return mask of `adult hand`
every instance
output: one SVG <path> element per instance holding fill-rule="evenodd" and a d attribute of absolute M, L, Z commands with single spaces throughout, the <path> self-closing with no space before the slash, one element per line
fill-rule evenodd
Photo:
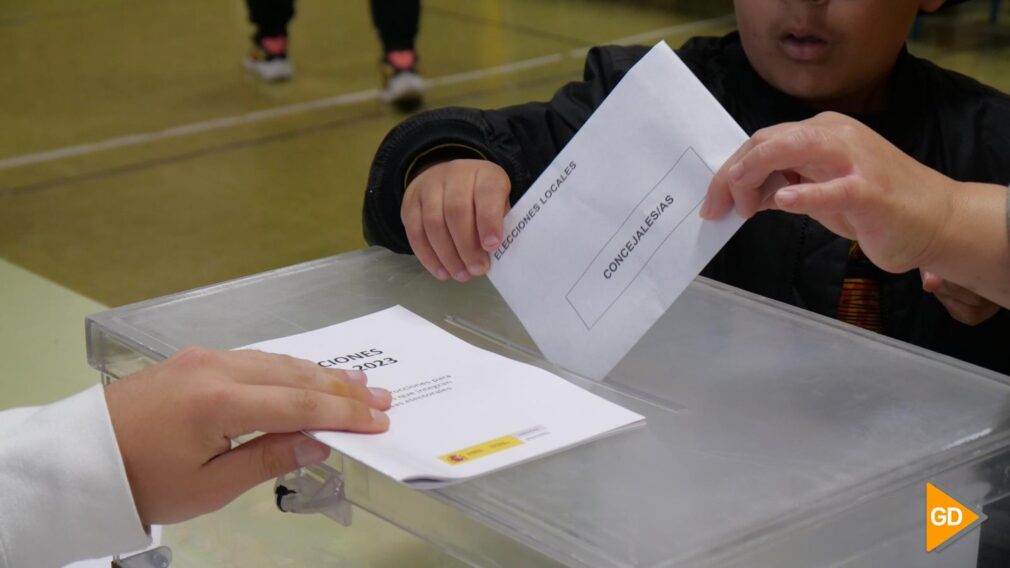
<path fill-rule="evenodd" d="M 999 305 L 961 286 L 947 281 L 940 277 L 925 270 L 921 270 L 922 281 L 924 290 L 933 294 L 946 309 L 949 315 L 957 321 L 966 325 L 973 326 L 980 324 L 997 314 L 1001 308 Z"/>
<path fill-rule="evenodd" d="M 466 159 L 439 163 L 427 168 L 408 185 L 401 206 L 401 219 L 414 254 L 431 274 L 440 280 L 454 279 L 463 282 L 486 273 L 490 266 L 489 252 L 493 251 L 501 244 L 503 220 L 509 206 L 510 181 L 505 171 L 491 161 Z"/>
<path fill-rule="evenodd" d="M 190 347 L 161 363 L 115 383 L 105 389 L 106 400 L 138 512 L 143 524 L 163 524 L 183 521 L 220 508 L 255 485 L 289 471 L 327 459 L 329 448 L 299 432 L 304 429 L 344 430 L 365 433 L 385 432 L 389 420 L 383 411 L 391 406 L 390 392 L 367 387 L 364 373 L 324 369 L 309 361 L 255 351 L 220 352 Z M 267 433 L 232 449 L 232 439 L 255 432 Z"/>
<path fill-rule="evenodd" d="M 934 245 L 947 229 L 949 218 L 959 199 L 952 180 L 926 167 L 903 153 L 863 124 L 846 116 L 834 113 L 824 113 L 807 121 L 783 124 L 760 130 L 730 158 L 712 180 L 702 211 L 704 219 L 717 219 L 735 208 L 740 217 L 748 218 L 760 210 L 772 208 L 810 216 L 838 235 L 855 240 L 873 263 L 887 271 L 898 273 L 929 264 L 935 252 Z M 762 184 L 778 171 L 791 183 L 770 196 L 762 196 Z"/>

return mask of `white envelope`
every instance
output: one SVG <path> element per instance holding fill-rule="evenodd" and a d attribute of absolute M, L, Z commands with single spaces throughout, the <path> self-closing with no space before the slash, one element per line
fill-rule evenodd
<path fill-rule="evenodd" d="M 506 216 L 503 245 L 493 253 L 489 276 L 549 361 L 587 377 L 602 378 L 619 362 L 744 223 L 735 213 L 715 222 L 702 221 L 698 212 L 713 174 L 747 139 L 747 135 L 663 41 L 638 62 Z"/>

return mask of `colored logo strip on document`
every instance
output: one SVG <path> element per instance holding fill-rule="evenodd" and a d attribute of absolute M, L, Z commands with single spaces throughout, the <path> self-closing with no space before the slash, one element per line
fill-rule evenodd
<path fill-rule="evenodd" d="M 523 444 L 523 441 L 512 435 L 508 435 L 437 457 L 442 461 L 450 465 L 457 465 L 471 461 L 518 446 Z"/>

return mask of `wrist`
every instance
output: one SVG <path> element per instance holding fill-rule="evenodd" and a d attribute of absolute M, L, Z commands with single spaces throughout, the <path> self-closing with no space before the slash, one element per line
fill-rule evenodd
<path fill-rule="evenodd" d="M 487 160 L 486 156 L 478 150 L 467 145 L 454 143 L 446 143 L 427 149 L 414 158 L 408 166 L 404 176 L 404 189 L 425 171 L 434 166 L 460 159 L 470 159 Z"/>
<path fill-rule="evenodd" d="M 969 193 L 966 183 L 961 183 L 941 174 L 937 174 L 935 182 L 931 184 L 930 192 L 937 196 L 936 200 L 930 200 L 931 207 L 935 207 L 936 214 L 926 217 L 935 220 L 925 229 L 928 235 L 927 242 L 917 266 L 930 271 L 942 272 L 941 268 L 948 264 L 952 254 L 956 254 L 958 245 L 957 241 L 960 235 L 959 227 L 964 227 L 970 220 L 966 219 Z"/>
<path fill-rule="evenodd" d="M 951 182 L 954 189 L 944 223 L 930 247 L 928 257 L 920 267 L 990 299 L 992 295 L 978 291 L 997 289 L 996 296 L 1005 297 L 1010 267 L 1010 242 L 1007 235 L 1007 209 L 1008 203 L 1007 188 L 991 184 Z"/>

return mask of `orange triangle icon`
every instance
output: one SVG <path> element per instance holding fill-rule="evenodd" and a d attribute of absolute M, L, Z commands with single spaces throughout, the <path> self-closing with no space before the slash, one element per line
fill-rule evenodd
<path fill-rule="evenodd" d="M 981 516 L 956 500 L 932 484 L 927 482 L 926 487 L 926 551 L 931 552 L 972 526 Z"/>

